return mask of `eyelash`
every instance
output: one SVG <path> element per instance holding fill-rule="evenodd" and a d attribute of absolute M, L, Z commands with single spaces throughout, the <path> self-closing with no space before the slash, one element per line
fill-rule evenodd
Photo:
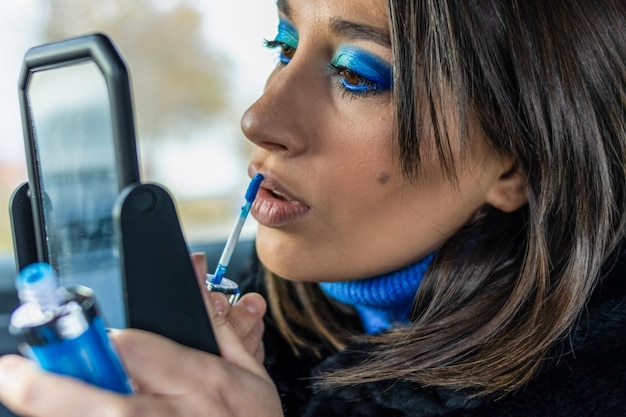
<path fill-rule="evenodd" d="M 361 98 L 382 93 L 386 90 L 380 84 L 373 81 L 362 76 L 358 73 L 345 66 L 340 66 L 329 63 L 328 68 L 337 76 L 336 85 L 343 91 L 344 95 L 349 95 L 356 98 Z M 277 65 L 286 66 L 291 60 L 296 50 L 297 49 L 283 42 L 275 40 L 264 40 L 264 46 L 269 49 L 280 49 Z M 358 77 L 357 84 L 349 83 L 347 80 L 348 77 Z"/>
<path fill-rule="evenodd" d="M 344 90 L 344 94 L 348 94 L 354 97 L 366 97 L 370 95 L 374 95 L 379 94 L 385 91 L 381 84 L 380 84 L 362 76 L 356 72 L 345 66 L 335 65 L 331 63 L 328 65 L 329 69 L 337 75 L 337 85 Z M 357 78 L 356 83 L 349 82 L 347 78 L 353 77 Z"/>
<path fill-rule="evenodd" d="M 279 60 L 278 65 L 284 65 L 288 64 L 292 59 L 285 54 L 293 55 L 297 49 L 283 42 L 275 40 L 264 40 L 264 46 L 267 48 L 272 50 L 276 49 L 280 49 L 278 58 Z"/>

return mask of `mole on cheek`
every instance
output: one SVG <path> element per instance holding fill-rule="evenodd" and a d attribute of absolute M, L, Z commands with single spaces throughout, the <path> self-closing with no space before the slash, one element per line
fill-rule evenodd
<path fill-rule="evenodd" d="M 389 181 L 390 177 L 390 175 L 388 172 L 382 171 L 377 177 L 377 181 L 380 185 L 384 185 L 385 184 Z"/>

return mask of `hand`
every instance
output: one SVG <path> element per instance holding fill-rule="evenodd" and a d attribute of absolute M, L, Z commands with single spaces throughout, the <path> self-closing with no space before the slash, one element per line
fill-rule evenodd
<path fill-rule="evenodd" d="M 213 304 L 208 303 L 209 310 L 215 334 L 223 356 L 219 357 L 182 346 L 160 336 L 137 330 L 115 331 L 111 336 L 126 367 L 137 388 L 137 394 L 125 396 L 105 391 L 71 378 L 56 375 L 42 371 L 27 359 L 14 355 L 8 355 L 0 358 L 0 400 L 18 414 L 35 417 L 86 417 L 107 416 L 114 417 L 149 416 L 153 417 L 202 416 L 282 416 L 282 406 L 275 387 L 265 370 L 248 350 L 233 327 Z"/>
<path fill-rule="evenodd" d="M 249 293 L 244 295 L 235 305 L 231 306 L 224 295 L 220 293 L 212 293 L 207 290 L 205 282 L 207 272 L 207 263 L 204 253 L 192 253 L 191 258 L 192 262 L 200 290 L 204 300 L 205 306 L 209 312 L 211 305 L 215 307 L 217 314 L 214 321 L 224 321 L 231 325 L 236 333 L 242 341 L 247 351 L 254 356 L 258 363 L 262 365 L 264 358 L 264 350 L 262 339 L 264 328 L 264 324 L 262 318 L 266 310 L 266 303 L 263 297 L 256 293 Z M 218 339 L 218 345 L 222 353 L 224 348 L 223 348 Z"/>

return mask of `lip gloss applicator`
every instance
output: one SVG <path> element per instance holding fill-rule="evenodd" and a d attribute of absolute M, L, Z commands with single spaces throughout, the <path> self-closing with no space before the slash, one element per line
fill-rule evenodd
<path fill-rule="evenodd" d="M 230 303 L 233 304 L 238 300 L 240 295 L 239 288 L 237 283 L 225 277 L 225 273 L 242 230 L 245 221 L 249 213 L 252 204 L 255 199 L 261 183 L 264 178 L 262 174 L 256 174 L 251 181 L 247 189 L 245 196 L 245 201 L 241 208 L 239 216 L 223 250 L 214 274 L 206 274 L 206 286 L 209 291 L 216 292 L 220 292 L 226 294 Z"/>

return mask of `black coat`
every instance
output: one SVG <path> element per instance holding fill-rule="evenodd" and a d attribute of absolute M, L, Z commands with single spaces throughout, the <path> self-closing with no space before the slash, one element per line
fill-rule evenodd
<path fill-rule="evenodd" d="M 423 387 L 417 384 L 397 381 L 368 383 L 320 391 L 311 388 L 311 378 L 327 369 L 355 364 L 363 359 L 367 346 L 351 346 L 342 352 L 328 355 L 321 359 L 306 355 L 295 357 L 272 323 L 271 317 L 267 317 L 264 339 L 266 354 L 266 366 L 277 386 L 282 398 L 286 416 L 320 417 L 351 416 L 436 416 L 456 417 L 465 416 L 515 417 L 552 416 L 556 417 L 583 416 L 626 416 L 626 249 L 620 253 L 618 262 L 597 290 L 570 337 L 554 351 L 566 352 L 546 361 L 539 372 L 526 386 L 507 396 L 469 400 L 461 394 L 449 390 Z M 250 274 L 241 282 L 243 291 L 255 291 L 265 295 L 258 264 L 255 260 Z"/>

